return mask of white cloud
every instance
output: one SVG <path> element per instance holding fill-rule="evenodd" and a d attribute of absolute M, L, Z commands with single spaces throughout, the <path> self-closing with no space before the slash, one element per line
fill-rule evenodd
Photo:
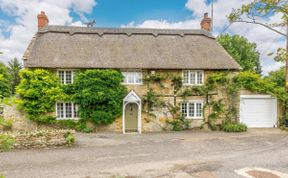
<path fill-rule="evenodd" d="M 260 26 L 248 24 L 238 23 L 240 24 L 234 24 L 229 28 L 227 32 L 234 34 L 238 34 L 246 37 L 249 41 L 257 43 L 257 48 L 261 54 L 261 62 L 263 66 L 263 70 L 266 74 L 270 70 L 274 69 L 280 66 L 278 63 L 272 62 L 273 58 L 266 55 L 280 47 L 284 47 L 285 44 L 282 36 Z M 200 29 L 200 23 L 204 13 L 207 12 L 210 14 L 211 10 L 211 5 L 207 5 L 204 0 L 188 0 L 186 4 L 185 3 L 186 8 L 190 10 L 193 15 L 193 18 L 184 21 L 174 22 L 169 22 L 165 20 L 147 20 L 142 23 L 138 24 L 132 22 L 127 25 L 122 25 L 122 27 L 128 27 L 151 28 L 165 28 L 196 29 Z M 214 27 L 215 31 L 213 33 L 216 37 L 229 23 L 227 17 L 231 12 L 233 8 L 240 8 L 244 4 L 251 2 L 251 0 L 219 0 L 214 2 Z M 268 23 L 273 23 L 281 21 L 281 14 L 277 14 L 267 19 L 261 19 Z"/>
<path fill-rule="evenodd" d="M 2 33 L 4 31 L 0 31 L 0 51 L 4 53 L 0 56 L 0 60 L 6 62 L 10 59 L 14 57 L 21 59 L 22 56 L 34 34 L 36 33 L 37 29 L 37 15 L 41 11 L 45 11 L 49 19 L 49 24 L 54 25 L 74 25 L 79 26 L 84 25 L 79 21 L 73 21 L 73 19 L 70 15 L 71 10 L 74 11 L 83 17 L 85 13 L 90 13 L 96 4 L 95 0 L 34 0 L 12 0 L 0 0 L 0 9 L 8 15 L 15 17 L 16 23 L 8 26 L 7 29 L 9 28 L 10 36 L 5 39 Z"/>

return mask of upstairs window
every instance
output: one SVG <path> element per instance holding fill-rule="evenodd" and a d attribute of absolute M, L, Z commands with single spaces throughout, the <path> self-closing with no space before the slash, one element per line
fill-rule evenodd
<path fill-rule="evenodd" d="M 61 84 L 72 84 L 73 82 L 74 72 L 70 70 L 61 70 L 57 71 L 57 72 L 60 79 Z"/>
<path fill-rule="evenodd" d="M 204 83 L 204 72 L 202 71 L 185 70 L 184 70 L 183 73 L 183 84 L 186 85 L 203 85 Z"/>
<path fill-rule="evenodd" d="M 188 118 L 194 119 L 192 118 L 201 119 L 203 118 L 203 102 L 199 101 L 191 101 L 189 102 L 185 102 L 181 104 L 181 112 L 184 117 L 190 119 Z"/>
<path fill-rule="evenodd" d="M 59 102 L 57 103 L 56 104 L 56 109 L 57 119 L 75 119 L 79 117 L 78 114 L 78 106 L 76 104 L 72 103 L 69 103 Z"/>
<path fill-rule="evenodd" d="M 123 71 L 122 73 L 123 77 L 124 75 L 123 84 L 142 84 L 142 72 L 140 71 Z"/>

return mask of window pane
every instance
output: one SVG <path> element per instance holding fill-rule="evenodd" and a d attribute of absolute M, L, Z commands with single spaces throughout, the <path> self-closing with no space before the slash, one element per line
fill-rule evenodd
<path fill-rule="evenodd" d="M 136 72 L 130 71 L 132 72 L 122 72 L 123 76 L 124 76 L 123 83 L 129 84 L 133 84 L 138 83 L 136 84 L 142 83 L 142 73 L 140 72 Z"/>
<path fill-rule="evenodd" d="M 196 84 L 196 77 L 195 72 L 190 72 L 190 84 Z"/>
<path fill-rule="evenodd" d="M 196 117 L 202 117 L 202 103 L 196 103 Z"/>
<path fill-rule="evenodd" d="M 189 103 L 189 107 L 188 110 L 189 108 L 188 115 L 190 117 L 194 117 L 195 116 L 194 103 Z"/>
<path fill-rule="evenodd" d="M 57 118 L 63 118 L 64 115 L 63 110 L 63 103 L 57 103 Z"/>
<path fill-rule="evenodd" d="M 74 118 L 78 118 L 79 117 L 78 112 L 78 106 L 75 104 L 73 104 L 74 109 L 74 113 L 73 114 Z"/>
<path fill-rule="evenodd" d="M 203 72 L 197 72 L 197 84 L 203 84 Z"/>
<path fill-rule="evenodd" d="M 139 83 L 137 84 L 142 83 L 142 73 L 140 72 L 135 72 L 135 79 L 136 83 Z"/>
<path fill-rule="evenodd" d="M 66 82 L 64 83 L 68 84 L 71 84 L 72 82 L 72 71 L 66 71 Z"/>
<path fill-rule="evenodd" d="M 71 118 L 72 116 L 72 105 L 73 104 L 69 103 L 64 104 L 66 105 L 65 110 L 66 108 L 66 118 Z"/>
<path fill-rule="evenodd" d="M 187 103 L 182 103 L 181 106 L 181 112 L 184 117 L 187 117 Z"/>
<path fill-rule="evenodd" d="M 189 80 L 189 76 L 188 78 L 189 72 L 187 71 L 183 71 L 183 82 L 184 84 L 188 84 Z"/>
<path fill-rule="evenodd" d="M 132 72 L 128 72 L 128 82 L 126 83 L 134 83 L 134 73 Z"/>
<path fill-rule="evenodd" d="M 63 85 L 64 83 L 64 71 L 58 71 L 58 75 L 60 79 L 60 81 Z"/>

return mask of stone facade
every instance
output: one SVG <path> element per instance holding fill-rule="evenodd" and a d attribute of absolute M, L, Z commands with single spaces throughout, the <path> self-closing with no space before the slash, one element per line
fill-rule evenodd
<path fill-rule="evenodd" d="M 178 96 L 173 96 L 173 89 L 171 81 L 171 76 L 182 76 L 182 70 L 142 70 L 143 74 L 143 78 L 149 74 L 154 73 L 158 75 L 159 73 L 165 79 L 161 80 L 161 85 L 156 82 L 144 82 L 140 85 L 126 85 L 128 91 L 132 90 L 141 98 L 147 94 L 149 88 L 153 89 L 157 96 L 158 100 L 167 103 L 174 105 L 175 100 L 176 101 L 176 105 L 180 106 L 180 103 L 184 101 L 194 101 L 192 100 L 202 101 L 204 105 L 207 101 L 206 96 L 192 96 L 185 98 Z M 165 130 L 169 130 L 172 128 L 167 123 L 167 119 L 171 119 L 171 114 L 161 107 L 155 108 L 148 113 L 144 111 L 148 109 L 142 107 L 141 128 L 142 132 L 157 132 Z M 25 114 L 22 112 L 17 110 L 15 105 L 9 106 L 4 106 L 4 119 L 10 119 L 12 118 L 14 122 L 12 130 L 33 130 L 38 128 L 51 129 L 46 126 L 38 125 L 30 120 L 25 118 Z M 207 124 L 208 122 L 207 117 L 211 114 L 211 110 L 206 108 L 203 114 L 203 118 L 199 119 L 190 119 L 190 129 L 197 128 L 207 128 Z M 90 127 L 94 127 L 96 131 L 107 131 L 122 132 L 122 117 L 118 117 L 111 125 L 98 127 L 96 128 L 90 124 L 89 125 Z M 226 103 L 227 97 L 226 92 L 218 89 L 212 97 L 210 98 L 216 101 L 222 98 Z M 204 81 L 206 81 L 208 77 L 216 71 L 214 70 L 204 70 Z M 56 116 L 56 112 L 48 114 Z M 183 86 L 182 89 L 184 90 L 188 86 Z M 54 71 L 56 75 L 56 69 L 50 71 Z M 236 72 L 231 72 L 232 76 Z"/>

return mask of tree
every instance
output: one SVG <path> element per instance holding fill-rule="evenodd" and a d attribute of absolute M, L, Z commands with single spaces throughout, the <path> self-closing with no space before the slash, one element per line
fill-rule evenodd
<path fill-rule="evenodd" d="M 79 105 L 79 110 L 80 118 L 86 121 L 90 120 L 97 125 L 104 125 L 111 124 L 115 119 L 121 115 L 122 111 L 122 105 L 123 99 L 127 93 L 125 87 L 121 83 L 123 78 L 122 74 L 118 71 L 114 70 L 98 70 L 87 70 L 83 72 L 77 73 L 74 84 L 71 85 L 75 94 L 72 98 L 75 103 Z"/>
<path fill-rule="evenodd" d="M 217 39 L 217 40 L 224 48 L 239 64 L 242 67 L 243 71 L 255 71 L 255 72 L 260 74 L 261 72 L 261 67 L 259 59 L 260 54 L 259 53 L 256 48 L 257 48 L 256 44 L 255 43 L 251 43 L 245 38 L 241 36 L 237 35 L 230 36 L 229 34 L 224 34 L 226 35 L 220 35 Z"/>
<path fill-rule="evenodd" d="M 19 73 L 22 68 L 22 65 L 17 58 L 15 58 L 11 59 L 8 63 L 8 67 L 11 78 L 11 84 L 12 94 L 15 94 L 16 87 L 20 82 L 20 80 Z"/>
<path fill-rule="evenodd" d="M 287 38 L 286 41 L 287 39 L 286 49 L 280 48 L 276 51 L 276 55 L 275 60 L 278 61 L 286 61 L 286 71 L 285 78 L 286 82 L 285 86 L 287 91 L 288 89 L 288 35 L 288 1 L 286 0 L 253 0 L 252 2 L 242 6 L 241 8 L 237 9 L 233 9 L 231 14 L 228 17 L 231 23 L 246 23 L 259 25 L 270 30 L 283 36 Z M 272 15 L 275 15 L 273 14 L 278 15 L 278 13 L 281 17 L 281 21 L 276 23 L 272 23 L 272 24 L 265 23 L 265 17 L 268 18 Z M 284 33 L 277 29 L 277 27 L 284 27 L 287 26 L 287 32 L 285 33 Z"/>
<path fill-rule="evenodd" d="M 275 71 L 269 72 L 268 76 L 264 77 L 266 78 L 270 80 L 270 81 L 274 83 L 278 86 L 280 87 L 284 87 L 285 85 L 285 67 L 281 67 L 280 69 Z"/>
<path fill-rule="evenodd" d="M 2 63 L 0 61 L 0 98 L 7 97 L 11 95 L 10 78 L 7 67 Z"/>

